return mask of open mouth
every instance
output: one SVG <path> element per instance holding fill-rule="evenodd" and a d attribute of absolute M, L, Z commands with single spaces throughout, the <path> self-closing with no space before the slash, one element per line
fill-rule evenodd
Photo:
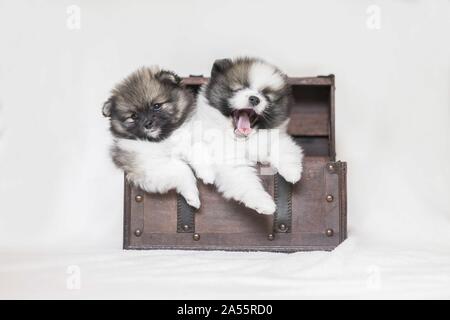
<path fill-rule="evenodd" d="M 235 134 L 241 136 L 246 136 L 250 135 L 252 131 L 252 127 L 254 126 L 258 119 L 258 114 L 252 109 L 241 109 L 233 111 L 232 116 L 234 122 L 235 130 Z"/>

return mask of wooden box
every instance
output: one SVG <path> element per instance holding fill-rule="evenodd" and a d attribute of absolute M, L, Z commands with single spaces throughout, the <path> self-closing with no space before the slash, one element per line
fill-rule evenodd
<path fill-rule="evenodd" d="M 289 132 L 303 148 L 305 152 L 303 176 L 299 183 L 293 186 L 287 183 L 278 175 L 262 175 L 261 178 L 267 189 L 274 197 L 277 207 L 277 211 L 274 216 L 260 215 L 234 201 L 227 201 L 211 186 L 204 185 L 199 181 L 200 196 L 202 203 L 201 209 L 195 213 L 175 191 L 164 195 L 146 193 L 125 182 L 124 201 L 124 249 L 152 249 L 249 250 L 276 251 L 289 252 L 305 250 L 331 250 L 345 240 L 347 235 L 346 191 L 346 162 L 335 161 L 334 98 L 334 75 L 305 78 L 289 78 L 293 94 Z M 195 91 L 208 79 L 192 76 L 183 81 Z"/>

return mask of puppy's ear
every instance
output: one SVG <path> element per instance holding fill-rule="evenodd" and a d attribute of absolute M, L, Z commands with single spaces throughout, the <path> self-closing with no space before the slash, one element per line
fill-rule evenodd
<path fill-rule="evenodd" d="M 165 70 L 161 70 L 161 71 L 157 73 L 156 77 L 163 82 L 166 81 L 175 85 L 180 85 L 181 81 L 181 78 L 175 73 L 171 71 Z"/>
<path fill-rule="evenodd" d="M 215 77 L 215 76 L 225 72 L 226 70 L 232 66 L 232 62 L 231 59 L 219 59 L 214 62 L 211 72 L 211 77 Z"/>
<path fill-rule="evenodd" d="M 114 99 L 114 97 L 110 97 L 103 105 L 102 109 L 102 113 L 104 117 L 111 117 L 112 111 L 113 106 L 115 102 Z"/>

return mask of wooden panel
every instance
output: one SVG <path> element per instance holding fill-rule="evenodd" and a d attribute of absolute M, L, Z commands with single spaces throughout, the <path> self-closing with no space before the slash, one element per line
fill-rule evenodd
<path fill-rule="evenodd" d="M 291 135 L 300 136 L 330 136 L 330 114 L 331 110 L 330 105 L 330 87 L 326 86 L 292 86 L 292 93 L 293 99 L 291 107 L 291 120 L 289 124 L 288 131 Z"/>
<path fill-rule="evenodd" d="M 177 196 L 175 191 L 172 191 L 166 194 L 155 194 L 145 193 L 144 202 L 145 200 L 144 221 L 144 228 L 145 232 L 177 232 L 177 216 L 172 214 L 166 214 L 169 212 L 177 212 Z"/>
<path fill-rule="evenodd" d="M 305 156 L 311 156 L 328 157 L 330 152 L 329 147 L 329 141 L 328 137 L 294 137 L 294 140 L 303 148 Z"/>
<path fill-rule="evenodd" d="M 288 128 L 289 134 L 297 136 L 323 136 L 328 137 L 329 135 L 330 122 L 329 113 L 327 109 L 328 108 L 327 104 L 321 101 L 307 101 L 305 102 L 298 103 L 292 107 L 290 115 L 291 119 Z"/>
<path fill-rule="evenodd" d="M 202 205 L 200 209 L 196 214 L 195 225 L 195 231 L 201 233 L 221 234 L 226 233 L 239 233 L 243 234 L 256 233 L 261 233 L 266 234 L 270 233 L 273 223 L 273 216 L 261 215 L 254 211 L 243 206 L 235 201 L 225 201 L 223 197 L 218 193 L 214 187 L 200 184 L 199 188 L 201 196 Z M 267 191 L 273 196 L 273 176 L 262 176 L 263 181 Z"/>

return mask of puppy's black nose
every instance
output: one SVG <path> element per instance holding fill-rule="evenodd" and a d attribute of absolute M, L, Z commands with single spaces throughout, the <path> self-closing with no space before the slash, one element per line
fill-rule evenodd
<path fill-rule="evenodd" d="M 250 96 L 249 99 L 249 101 L 252 106 L 256 106 L 260 103 L 260 99 L 258 97 L 254 96 Z"/>
<path fill-rule="evenodd" d="M 152 126 L 153 121 L 152 120 L 148 120 L 144 123 L 144 127 L 147 129 L 150 129 Z"/>

